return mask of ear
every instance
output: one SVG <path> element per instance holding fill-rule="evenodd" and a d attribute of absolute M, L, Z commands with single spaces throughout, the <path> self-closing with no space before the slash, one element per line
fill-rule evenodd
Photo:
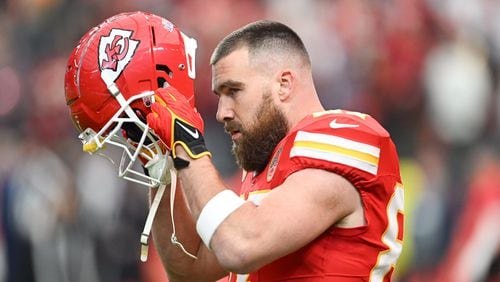
<path fill-rule="evenodd" d="M 278 95 L 280 100 L 283 101 L 287 99 L 291 94 L 294 88 L 295 80 L 295 72 L 294 72 L 290 69 L 281 69 L 277 74 L 277 81 L 279 86 Z"/>

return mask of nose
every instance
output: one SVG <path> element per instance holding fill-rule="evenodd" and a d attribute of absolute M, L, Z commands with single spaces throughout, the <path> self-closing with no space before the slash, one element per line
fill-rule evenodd
<path fill-rule="evenodd" d="M 228 98 L 223 95 L 222 94 L 219 98 L 217 112 L 216 114 L 216 118 L 219 122 L 223 123 L 230 120 L 234 119 L 234 114 L 233 107 L 229 98 Z"/>

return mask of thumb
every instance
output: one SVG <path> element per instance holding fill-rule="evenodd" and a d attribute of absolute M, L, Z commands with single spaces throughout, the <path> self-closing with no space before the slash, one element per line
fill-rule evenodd
<path fill-rule="evenodd" d="M 149 127 L 156 133 L 158 128 L 159 118 L 158 114 L 154 112 L 150 112 L 152 113 L 147 114 L 146 119 L 146 121 Z"/>
<path fill-rule="evenodd" d="M 164 124 L 163 120 L 161 118 L 157 113 L 153 111 L 146 116 L 146 120 L 148 125 L 152 130 L 156 136 L 162 140 L 169 150 L 171 150 L 172 137 L 171 134 L 171 129 L 169 124 Z"/>

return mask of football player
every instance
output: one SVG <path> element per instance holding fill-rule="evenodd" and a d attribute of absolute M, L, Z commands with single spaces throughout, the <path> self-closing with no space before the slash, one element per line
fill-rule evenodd
<path fill-rule="evenodd" d="M 229 272 L 231 281 L 390 281 L 398 258 L 402 250 L 403 230 L 403 203 L 404 191 L 400 175 L 397 151 L 388 132 L 368 114 L 339 109 L 326 111 L 321 104 L 314 85 L 309 55 L 298 35 L 286 25 L 270 21 L 258 21 L 236 30 L 223 39 L 212 54 L 212 87 L 219 100 L 217 117 L 231 137 L 237 162 L 245 171 L 239 193 L 235 193 L 225 185 L 213 164 L 203 139 L 203 119 L 193 108 L 182 89 L 162 88 L 155 91 L 155 100 L 147 117 L 147 123 L 161 139 L 171 152 L 186 201 L 176 201 L 177 224 L 181 229 L 186 248 L 197 258 L 184 255 L 168 241 L 170 209 L 161 204 L 153 229 L 159 252 L 170 279 L 185 281 L 212 281 L 222 278 Z"/>

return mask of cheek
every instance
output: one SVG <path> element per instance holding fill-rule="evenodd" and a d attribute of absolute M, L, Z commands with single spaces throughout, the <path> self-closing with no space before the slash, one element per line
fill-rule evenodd
<path fill-rule="evenodd" d="M 235 115 L 236 115 L 235 119 L 239 121 L 243 127 L 245 129 L 249 127 L 249 125 L 255 122 L 256 114 L 258 110 L 255 106 L 255 104 L 247 103 L 241 103 L 243 104 L 236 105 L 235 108 Z"/>

